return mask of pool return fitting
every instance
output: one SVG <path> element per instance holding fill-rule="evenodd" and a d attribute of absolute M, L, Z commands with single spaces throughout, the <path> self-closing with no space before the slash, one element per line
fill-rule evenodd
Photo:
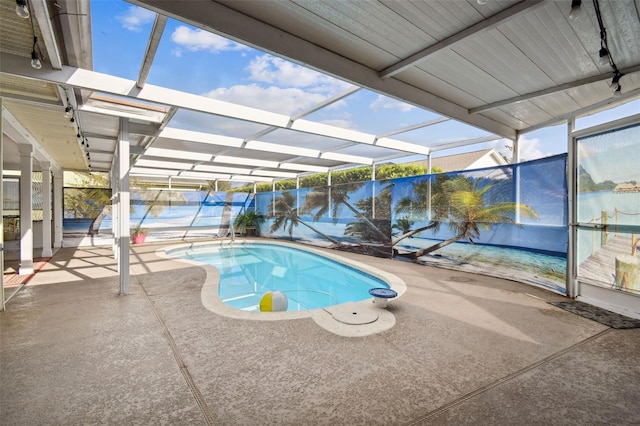
<path fill-rule="evenodd" d="M 374 297 L 373 304 L 374 302 L 375 306 L 382 309 L 387 307 L 388 301 L 393 298 L 397 297 L 397 292 L 391 289 L 385 288 L 373 288 L 369 290 L 369 294 Z"/>

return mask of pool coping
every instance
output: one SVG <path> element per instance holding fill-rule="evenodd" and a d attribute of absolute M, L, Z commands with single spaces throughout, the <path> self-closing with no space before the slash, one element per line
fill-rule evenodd
<path fill-rule="evenodd" d="M 387 310 L 375 307 L 373 303 L 373 298 L 357 302 L 350 302 L 319 309 L 285 312 L 253 312 L 236 309 L 226 305 L 218 295 L 220 279 L 219 271 L 213 266 L 193 260 L 173 257 L 168 253 L 179 250 L 218 247 L 231 244 L 263 244 L 284 246 L 306 251 L 332 260 L 348 266 L 384 281 L 399 295 L 392 300 L 397 300 L 407 289 L 405 282 L 397 276 L 354 260 L 308 246 L 283 241 L 248 239 L 236 240 L 226 239 L 211 241 L 174 244 L 157 250 L 156 255 L 162 258 L 181 262 L 201 267 L 205 270 L 206 275 L 201 292 L 201 302 L 206 309 L 219 315 L 236 319 L 262 321 L 273 321 L 311 318 L 320 326 L 335 334 L 347 337 L 365 336 L 387 330 L 395 325 L 395 316 Z M 354 315 L 358 312 L 372 312 L 378 315 L 378 319 L 372 323 L 355 325 L 342 323 L 335 319 L 332 312 L 341 309 L 353 310 Z"/>

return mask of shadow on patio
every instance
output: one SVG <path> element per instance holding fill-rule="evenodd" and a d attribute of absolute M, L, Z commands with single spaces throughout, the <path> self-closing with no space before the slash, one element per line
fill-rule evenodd
<path fill-rule="evenodd" d="M 0 314 L 2 373 L 1 399 L 3 424 L 302 424 L 316 425 L 477 424 L 636 424 L 640 414 L 640 365 L 636 359 L 640 344 L 640 330 L 614 330 L 547 304 L 563 297 L 537 288 L 505 280 L 348 253 L 342 255 L 396 274 L 406 282 L 409 290 L 387 308 L 396 316 L 396 325 L 388 331 L 366 337 L 348 338 L 331 334 L 309 318 L 279 321 L 251 321 L 221 317 L 204 308 L 199 295 L 205 278 L 205 269 L 159 258 L 154 252 L 167 243 L 134 247 L 131 252 L 131 293 L 118 297 L 118 276 L 110 248 L 61 249 L 7 305 L 7 311 Z"/>

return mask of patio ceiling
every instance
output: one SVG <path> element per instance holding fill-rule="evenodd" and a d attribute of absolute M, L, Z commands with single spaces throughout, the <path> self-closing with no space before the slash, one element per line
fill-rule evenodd
<path fill-rule="evenodd" d="M 480 6 L 476 0 L 409 2 L 385 1 L 210 1 L 171 2 L 159 0 L 134 0 L 130 2 L 159 12 L 136 82 L 92 71 L 89 3 L 81 0 L 50 2 L 45 0 L 29 1 L 35 26 L 16 16 L 14 0 L 1 0 L 0 94 L 3 98 L 5 139 L 36 146 L 36 160 L 53 162 L 55 168 L 78 170 L 110 170 L 122 119 L 130 120 L 133 174 L 178 179 L 190 182 L 219 179 L 259 182 L 354 165 L 369 164 L 507 137 L 514 140 L 519 134 L 640 98 L 640 0 L 600 1 L 602 18 L 607 28 L 608 44 L 618 68 L 623 74 L 621 96 L 614 97 L 609 85 L 613 76 L 611 66 L 599 64 L 600 34 L 592 1 L 583 1 L 581 17 L 569 20 L 570 1 L 492 1 Z M 146 79 L 168 16 L 351 82 L 352 88 L 292 117 L 146 84 Z M 362 87 L 434 112 L 443 117 L 380 134 L 355 131 L 308 120 L 304 117 L 354 93 Z M 434 125 L 450 118 L 489 132 L 488 136 L 458 141 L 414 143 L 402 139 L 403 133 Z M 218 119 L 248 123 L 246 134 L 233 137 L 172 127 L 172 118 L 183 110 Z M 29 67 L 34 30 L 44 65 L 39 71 Z M 5 149 L 5 167 L 16 167 L 18 150 Z M 63 114 L 68 105 L 75 112 L 73 124 Z"/>

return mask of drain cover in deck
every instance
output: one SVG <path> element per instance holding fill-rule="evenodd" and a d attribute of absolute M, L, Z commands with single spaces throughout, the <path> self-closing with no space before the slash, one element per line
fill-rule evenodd
<path fill-rule="evenodd" d="M 345 324 L 354 325 L 359 325 L 372 323 L 376 321 L 379 316 L 377 312 L 369 306 L 359 303 L 345 303 L 347 304 L 338 305 L 327 308 L 324 310 L 332 315 L 335 320 Z"/>

